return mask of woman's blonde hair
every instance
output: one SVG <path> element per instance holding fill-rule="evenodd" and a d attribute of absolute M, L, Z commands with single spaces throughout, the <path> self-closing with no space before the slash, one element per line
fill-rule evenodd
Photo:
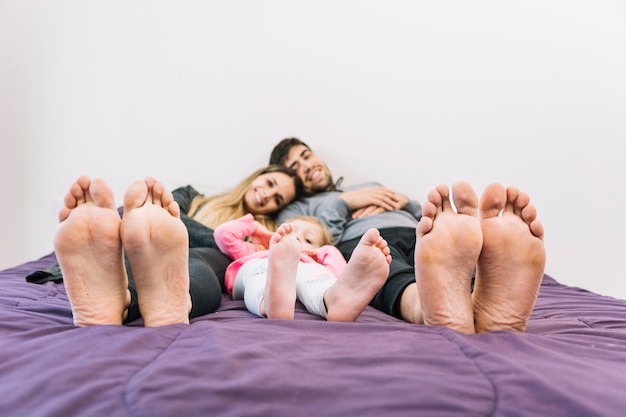
<path fill-rule="evenodd" d="M 257 170 L 243 180 L 230 191 L 210 196 L 198 195 L 192 201 L 188 213 L 190 217 L 210 228 L 215 228 L 219 225 L 247 214 L 244 204 L 244 196 L 246 192 L 255 179 L 261 175 L 276 172 L 286 174 L 292 178 L 294 182 L 295 192 L 295 199 L 299 198 L 303 192 L 303 188 L 302 183 L 294 171 L 286 167 L 279 165 L 271 165 Z M 277 213 L 269 214 L 254 214 L 255 219 L 269 230 L 275 231 L 277 227 L 275 220 Z"/>
<path fill-rule="evenodd" d="M 322 233 L 322 237 L 321 246 L 330 245 L 332 244 L 331 236 L 327 226 L 323 223 L 317 217 L 304 215 L 296 215 L 291 217 L 285 222 L 289 223 L 298 220 L 304 221 L 315 225 L 319 226 Z"/>

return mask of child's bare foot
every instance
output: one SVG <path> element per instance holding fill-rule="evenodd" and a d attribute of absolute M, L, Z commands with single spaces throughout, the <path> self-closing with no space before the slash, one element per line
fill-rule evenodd
<path fill-rule="evenodd" d="M 188 233 L 180 218 L 180 210 L 171 193 L 165 190 L 163 185 L 152 177 L 132 183 L 124 196 L 124 211 L 120 234 L 123 245 L 133 272 L 134 280 L 136 284 L 139 307 L 145 326 L 161 326 L 176 323 L 189 323 L 188 315 L 191 310 L 191 300 L 189 292 L 188 250 Z"/>
<path fill-rule="evenodd" d="M 483 249 L 478 261 L 477 274 L 473 297 L 476 331 L 511 330 L 521 331 L 525 330 L 537 298 L 544 271 L 546 258 L 543 240 L 544 231 L 543 226 L 537 218 L 537 212 L 528 195 L 513 187 L 505 188 L 498 184 L 490 184 L 481 197 L 480 206 L 480 215 L 483 237 Z"/>
<path fill-rule="evenodd" d="M 390 250 L 387 243 L 381 236 L 377 229 L 369 229 L 362 237 L 353 252 L 348 263 L 335 284 L 326 291 L 324 298 L 328 313 L 327 321 L 355 321 L 385 282 L 389 272 L 389 265 L 391 261 Z"/>
<path fill-rule="evenodd" d="M 72 310 L 75 325 L 82 326 L 105 324 L 122 324 L 130 301 L 130 297 L 120 238 L 120 217 L 116 209 L 113 192 L 103 180 L 82 176 L 71 185 L 69 193 L 65 197 L 64 206 L 59 213 L 60 222 L 54 238 L 54 247 L 62 273 L 65 286 Z"/>
<path fill-rule="evenodd" d="M 296 291 L 296 275 L 301 252 L 301 246 L 296 237 L 294 225 L 290 223 L 282 223 L 270 239 L 267 280 L 264 292 L 264 298 L 260 308 L 261 314 L 271 319 L 293 319 L 295 313 Z"/>
<path fill-rule="evenodd" d="M 425 325 L 446 326 L 461 332 L 470 334 L 475 332 L 471 298 L 471 278 L 482 247 L 482 234 L 478 217 L 478 199 L 475 192 L 470 185 L 464 182 L 454 183 L 452 190 L 456 212 L 452 207 L 448 187 L 444 185 L 440 185 L 429 193 L 427 201 L 423 205 L 423 215 L 416 229 L 415 269 L 417 286 Z"/>

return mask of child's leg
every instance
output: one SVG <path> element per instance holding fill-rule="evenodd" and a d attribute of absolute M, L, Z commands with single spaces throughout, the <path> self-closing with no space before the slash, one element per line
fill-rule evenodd
<path fill-rule="evenodd" d="M 334 285 L 337 280 L 333 273 L 327 268 L 321 265 L 313 263 L 306 263 L 300 262 L 297 273 L 296 282 L 296 290 L 297 298 L 310 313 L 327 318 L 327 310 L 324 301 L 324 295 L 329 288 Z"/>
<path fill-rule="evenodd" d="M 338 278 L 337 283 L 330 288 L 325 295 L 325 300 L 328 311 L 327 321 L 355 321 L 367 306 L 374 296 L 381 288 L 385 282 L 389 273 L 389 265 L 391 261 L 390 250 L 386 241 L 381 236 L 377 229 L 371 228 L 361 238 L 358 245 L 353 251 L 346 267 Z"/>
<path fill-rule="evenodd" d="M 263 297 L 267 279 L 267 274 L 268 266 L 267 259 L 254 259 L 245 263 L 238 272 L 234 284 L 232 296 L 234 300 L 239 300 L 243 299 L 246 307 L 248 311 L 260 317 L 266 317 L 261 312 L 261 305 L 263 302 Z"/>
<path fill-rule="evenodd" d="M 295 282 L 296 271 L 298 267 L 301 250 L 300 242 L 298 242 L 293 224 L 283 222 L 272 236 L 270 240 L 269 256 L 267 282 L 264 293 L 264 302 L 260 309 L 269 319 L 293 319 L 296 299 Z"/>

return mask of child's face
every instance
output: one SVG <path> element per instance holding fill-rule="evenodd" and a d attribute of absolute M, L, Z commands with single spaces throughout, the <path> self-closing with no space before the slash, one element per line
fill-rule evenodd
<path fill-rule="evenodd" d="M 321 242 L 323 241 L 323 235 L 322 231 L 318 225 L 300 219 L 296 219 L 291 222 L 294 226 L 296 236 L 301 246 L 302 250 L 312 250 L 320 248 L 322 246 Z"/>

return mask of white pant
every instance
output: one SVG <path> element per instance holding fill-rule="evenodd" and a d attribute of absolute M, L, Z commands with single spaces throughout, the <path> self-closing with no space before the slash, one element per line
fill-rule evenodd
<path fill-rule="evenodd" d="M 337 281 L 331 270 L 319 264 L 300 262 L 296 274 L 296 297 L 310 313 L 326 318 L 327 312 L 323 297 L 326 291 Z M 248 261 L 240 268 L 235 279 L 232 297 L 236 300 L 243 299 L 248 311 L 261 317 L 260 308 L 267 279 L 268 269 L 268 258 L 260 258 Z"/>

